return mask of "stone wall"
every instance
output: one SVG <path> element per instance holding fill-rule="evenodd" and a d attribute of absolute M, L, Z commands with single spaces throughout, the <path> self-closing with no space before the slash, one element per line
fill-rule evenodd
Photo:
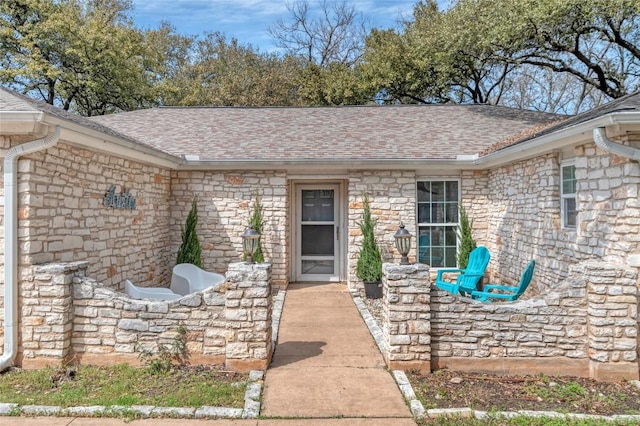
<path fill-rule="evenodd" d="M 407 265 L 397 265 L 386 262 L 383 266 L 383 298 L 385 302 L 383 306 L 383 333 L 386 351 L 383 355 L 390 369 L 415 369 L 425 371 L 430 371 L 431 349 L 431 311 L 429 266 L 418 263 Z"/>
<path fill-rule="evenodd" d="M 575 159 L 577 189 L 578 229 L 562 229 L 560 214 L 560 155 L 553 153 L 488 171 L 488 198 L 482 188 L 483 180 L 466 178 L 471 172 L 463 172 L 463 199 L 474 199 L 474 194 L 481 194 L 479 208 L 473 200 L 472 216 L 477 227 L 478 242 L 487 245 L 493 257 L 488 270 L 490 279 L 497 282 L 516 283 L 522 270 L 532 258 L 538 262 L 532 292 L 540 292 L 568 276 L 570 266 L 589 260 L 599 260 L 630 266 L 629 257 L 640 254 L 640 234 L 637 229 L 640 224 L 640 164 L 599 149 L 592 143 L 575 147 L 570 157 Z M 638 135 L 628 135 L 625 140 L 639 140 Z M 484 222 L 488 214 L 487 230 L 483 236 Z"/>
<path fill-rule="evenodd" d="M 87 260 L 89 264 L 89 274 L 108 287 L 122 288 L 125 278 L 139 285 L 167 286 L 169 278 L 169 207 L 170 176 L 167 170 L 124 159 L 111 155 L 94 152 L 61 143 L 54 147 L 21 159 L 19 165 L 19 229 L 20 265 L 26 265 Z M 107 207 L 103 204 L 105 194 L 114 184 L 118 195 L 125 187 L 136 200 L 136 210 Z"/>
<path fill-rule="evenodd" d="M 605 380 L 638 379 L 637 352 L 637 333 L 638 275 L 637 270 L 610 263 L 588 262 L 572 266 L 567 279 L 555 285 L 543 295 L 508 303 L 482 303 L 435 289 L 431 295 L 431 341 L 432 365 L 434 369 L 442 368 L 503 374 L 530 374 L 534 372 L 589 377 Z"/>
<path fill-rule="evenodd" d="M 577 199 L 579 211 L 579 228 L 576 242 L 578 251 L 583 258 L 594 258 L 621 264 L 627 264 L 629 254 L 640 254 L 640 163 L 602 151 L 592 143 L 576 148 L 576 178 L 578 182 L 578 190 Z M 640 140 L 637 135 L 635 140 Z"/>
<path fill-rule="evenodd" d="M 491 281 L 507 284 L 515 284 L 519 281 L 520 275 L 530 260 L 536 259 L 535 281 L 531 291 L 538 292 L 567 277 L 570 264 L 577 263 L 576 250 L 576 231 L 560 229 L 560 169 L 557 155 L 550 154 L 489 171 L 488 181 L 489 190 L 487 210 L 490 214 L 485 244 L 491 253 L 492 257 L 489 269 Z"/>
<path fill-rule="evenodd" d="M 412 235 L 416 236 L 416 176 L 414 172 L 408 171 L 361 171 L 350 173 L 348 185 L 348 225 L 349 233 L 347 262 L 348 260 L 348 281 L 351 288 L 361 284 L 356 275 L 357 260 L 362 244 L 362 234 L 358 225 L 362 218 L 363 201 L 365 194 L 369 197 L 372 216 L 377 220 L 375 231 L 375 236 L 384 262 L 400 261 L 400 256 L 395 247 L 395 242 L 393 236 L 398 229 L 400 222 L 404 223 L 406 228 Z M 409 256 L 415 261 L 416 255 L 415 237 L 412 242 L 412 251 Z"/>
<path fill-rule="evenodd" d="M 229 263 L 240 261 L 242 254 L 242 233 L 246 230 L 256 194 L 259 194 L 264 211 L 263 215 L 265 220 L 262 241 L 265 260 L 273 264 L 273 284 L 278 286 L 287 285 L 289 273 L 289 224 L 288 220 L 289 206 L 289 188 L 285 173 L 278 172 L 242 173 L 233 172 L 223 173 L 195 171 L 180 171 L 172 173 L 172 185 L 170 229 L 171 241 L 171 260 L 175 259 L 180 243 L 180 230 L 184 225 L 193 197 L 197 195 L 199 212 L 198 233 L 202 247 L 203 268 L 210 271 L 224 272 Z"/>
<path fill-rule="evenodd" d="M 139 354 L 144 350 L 154 350 L 160 345 L 171 345 L 179 326 L 187 329 L 187 344 L 191 363 L 219 363 L 238 370 L 264 369 L 270 361 L 272 349 L 271 334 L 271 309 L 270 264 L 248 265 L 240 262 L 230 265 L 225 282 L 203 291 L 191 294 L 172 302 L 136 300 L 102 285 L 85 275 L 89 265 L 85 262 L 33 266 L 31 279 L 25 281 L 21 289 L 22 308 L 19 343 L 20 352 L 18 362 L 25 368 L 39 368 L 46 365 L 61 365 L 68 361 L 99 365 L 121 363 L 140 364 Z"/>
<path fill-rule="evenodd" d="M 484 245 L 488 244 L 489 236 L 489 223 L 494 214 L 492 207 L 491 190 L 489 186 L 489 173 L 486 171 L 461 171 L 461 203 L 464 207 L 468 215 L 473 221 L 472 235 L 479 245 Z"/>

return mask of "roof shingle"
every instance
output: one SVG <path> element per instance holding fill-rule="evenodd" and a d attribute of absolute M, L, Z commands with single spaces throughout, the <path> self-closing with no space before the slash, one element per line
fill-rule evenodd
<path fill-rule="evenodd" d="M 91 119 L 139 141 L 173 155 L 197 155 L 202 160 L 363 160 L 390 159 L 455 159 L 457 155 L 475 154 L 497 142 L 530 127 L 558 119 L 557 115 L 486 105 L 397 105 L 393 106 L 305 107 L 277 107 L 255 108 L 221 107 L 163 107 L 97 117 Z"/>

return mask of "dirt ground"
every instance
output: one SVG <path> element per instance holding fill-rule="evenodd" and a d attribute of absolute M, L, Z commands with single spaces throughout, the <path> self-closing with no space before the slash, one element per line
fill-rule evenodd
<path fill-rule="evenodd" d="M 602 415 L 627 414 L 640 414 L 640 387 L 634 382 L 603 383 L 590 379 L 570 377 L 528 376 L 510 376 L 504 377 L 452 372 L 445 369 L 426 375 L 409 373 L 408 376 L 416 393 L 426 409 L 439 408 L 459 408 L 468 407 L 475 410 L 488 411 L 516 411 L 520 410 L 553 411 L 564 413 L 578 413 Z"/>

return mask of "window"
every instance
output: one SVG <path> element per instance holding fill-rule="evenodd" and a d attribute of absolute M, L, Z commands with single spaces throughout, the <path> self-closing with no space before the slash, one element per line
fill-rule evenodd
<path fill-rule="evenodd" d="M 458 224 L 459 180 L 432 180 L 417 182 L 418 248 L 418 261 L 434 267 L 457 267 L 457 237 L 456 231 Z"/>
<path fill-rule="evenodd" d="M 577 215 L 576 202 L 576 190 L 575 165 L 573 162 L 566 162 L 561 164 L 561 204 L 562 226 L 564 228 L 575 228 L 576 226 Z"/>

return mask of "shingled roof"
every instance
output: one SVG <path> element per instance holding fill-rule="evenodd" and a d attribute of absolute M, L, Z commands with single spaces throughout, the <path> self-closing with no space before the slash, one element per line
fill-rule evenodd
<path fill-rule="evenodd" d="M 159 150 L 178 156 L 185 155 L 197 156 L 202 160 L 353 160 L 454 159 L 459 155 L 472 155 L 527 128 L 559 119 L 557 115 L 488 105 L 397 105 L 391 106 L 301 107 L 268 107 L 264 108 L 232 107 L 162 107 L 97 117 L 90 119 Z"/>
<path fill-rule="evenodd" d="M 532 139 L 563 130 L 611 113 L 623 111 L 640 111 L 640 92 L 634 92 L 597 107 L 584 113 L 568 118 L 542 123 L 514 134 L 488 147 L 479 154 L 482 156 L 512 146 L 525 142 Z"/>
<path fill-rule="evenodd" d="M 69 112 L 61 108 L 56 107 L 42 101 L 36 100 L 6 88 L 0 86 L 0 114 L 5 111 L 22 112 L 42 112 L 53 117 L 86 127 L 87 128 L 136 143 L 140 142 L 101 124 L 95 121 L 90 120 L 85 117 Z"/>

